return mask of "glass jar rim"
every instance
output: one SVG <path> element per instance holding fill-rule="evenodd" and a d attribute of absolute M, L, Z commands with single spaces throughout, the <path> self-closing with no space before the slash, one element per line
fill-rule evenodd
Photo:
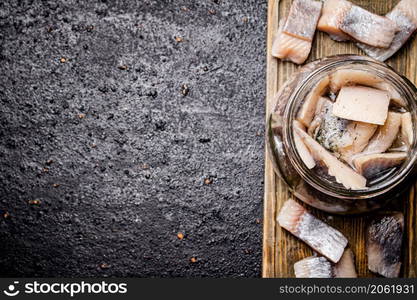
<path fill-rule="evenodd" d="M 384 75 L 384 80 L 387 80 L 392 87 L 397 90 L 407 103 L 407 107 L 414 112 L 417 110 L 417 89 L 408 79 L 400 75 L 393 69 L 384 63 L 359 56 L 339 56 L 336 60 L 332 60 L 327 57 L 328 62 L 314 70 L 304 78 L 290 96 L 284 112 L 285 125 L 283 129 L 283 144 L 290 154 L 289 157 L 291 163 L 297 172 L 308 184 L 321 191 L 331 196 L 347 199 L 364 199 L 378 196 L 392 189 L 404 180 L 413 169 L 417 158 L 416 151 L 416 134 L 414 129 L 413 132 L 414 136 L 413 143 L 410 147 L 411 154 L 401 168 L 392 175 L 375 185 L 365 189 L 355 190 L 345 188 L 343 185 L 335 184 L 322 179 L 315 171 L 307 168 L 296 149 L 293 133 L 293 123 L 300 104 L 304 99 L 301 95 L 307 96 L 308 92 L 307 88 L 311 82 L 316 80 L 316 84 L 323 77 L 325 72 L 331 73 L 340 67 L 358 65 L 368 69 L 367 71 L 379 77 L 380 73 Z M 416 128 L 416 121 L 414 116 L 412 119 L 413 128 Z"/>

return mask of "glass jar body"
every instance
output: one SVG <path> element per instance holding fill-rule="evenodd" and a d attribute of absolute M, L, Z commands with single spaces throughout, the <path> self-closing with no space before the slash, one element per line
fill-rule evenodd
<path fill-rule="evenodd" d="M 324 58 L 310 63 L 304 66 L 285 83 L 275 97 L 276 105 L 267 123 L 266 134 L 268 151 L 275 171 L 287 184 L 290 190 L 297 198 L 310 205 L 324 211 L 340 214 L 355 214 L 367 212 L 381 208 L 391 200 L 401 195 L 405 188 L 412 180 L 416 158 L 416 145 L 414 136 L 414 144 L 410 146 L 409 157 L 402 168 L 390 178 L 370 189 L 361 191 L 347 190 L 337 185 L 325 185 L 320 178 L 307 170 L 295 152 L 295 149 L 291 126 L 300 105 L 307 94 L 323 74 L 328 74 L 342 68 L 354 68 L 367 71 L 381 77 L 391 85 L 402 97 L 407 104 L 408 111 L 412 114 L 413 128 L 416 128 L 416 108 L 417 90 L 411 82 L 397 73 L 385 64 L 363 56 L 341 55 Z"/>

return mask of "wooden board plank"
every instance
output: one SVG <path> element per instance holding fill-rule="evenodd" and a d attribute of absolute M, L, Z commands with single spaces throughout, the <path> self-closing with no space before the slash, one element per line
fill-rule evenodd
<path fill-rule="evenodd" d="M 291 197 L 285 184 L 275 175 L 269 159 L 266 155 L 265 164 L 264 226 L 263 247 L 263 277 L 294 277 L 293 266 L 294 262 L 312 254 L 311 249 L 282 229 L 275 223 L 276 215 L 285 200 Z M 292 0 L 268 0 L 267 63 L 267 88 L 266 113 L 268 117 L 274 105 L 273 97 L 280 87 L 299 67 L 289 62 L 278 61 L 271 56 L 271 48 L 273 39 L 277 31 L 279 17 L 287 15 Z M 348 237 L 350 245 L 356 256 L 356 267 L 360 277 L 373 277 L 374 275 L 367 270 L 367 263 L 365 249 L 365 231 L 367 216 L 351 217 L 334 216 L 309 208 L 312 213 L 329 224 L 339 229 Z M 404 196 L 391 204 L 393 209 L 399 209 L 404 212 L 406 220 L 406 232 L 402 273 L 402 277 L 417 277 L 417 219 L 416 182 Z M 417 38 L 413 37 L 398 53 L 386 62 L 413 82 L 417 83 Z M 350 54 L 362 54 L 364 53 L 351 43 L 340 43 L 332 41 L 325 33 L 317 32 L 308 62 L 329 55 L 352 53 Z M 369 10 L 379 14 L 385 14 L 394 7 L 398 0 L 353 0 L 353 2 Z"/>

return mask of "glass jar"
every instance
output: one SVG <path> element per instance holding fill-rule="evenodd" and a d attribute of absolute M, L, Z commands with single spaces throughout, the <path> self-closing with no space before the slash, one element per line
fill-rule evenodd
<path fill-rule="evenodd" d="M 314 207 L 331 213 L 342 214 L 356 214 L 379 209 L 392 199 L 399 196 L 405 189 L 411 178 L 410 174 L 414 173 L 416 157 L 416 133 L 413 129 L 414 136 L 413 143 L 409 148 L 407 159 L 403 164 L 388 175 L 372 183 L 369 188 L 361 190 L 350 190 L 335 182 L 331 182 L 316 172 L 307 168 L 299 155 L 294 142 L 292 125 L 299 108 L 308 93 L 323 77 L 343 68 L 367 71 L 385 80 L 401 97 L 405 102 L 407 109 L 412 115 L 413 128 L 416 129 L 416 107 L 417 91 L 414 85 L 406 78 L 400 75 L 387 65 L 364 56 L 344 55 L 338 55 L 321 59 L 310 63 L 304 66 L 285 83 L 275 97 L 276 105 L 267 123 L 267 145 L 274 169 L 279 176 L 286 182 L 290 190 L 297 198 Z"/>

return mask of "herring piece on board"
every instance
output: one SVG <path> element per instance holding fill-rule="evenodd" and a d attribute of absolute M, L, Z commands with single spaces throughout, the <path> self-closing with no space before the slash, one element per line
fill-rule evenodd
<path fill-rule="evenodd" d="M 390 99 L 388 92 L 368 87 L 360 86 L 345 86 L 347 87 L 342 87 L 333 106 L 333 114 L 338 117 L 350 120 L 380 125 L 384 125 L 388 114 L 388 110 Z"/>
<path fill-rule="evenodd" d="M 357 46 L 361 49 L 368 55 L 373 58 L 382 62 L 386 60 L 396 53 L 407 41 L 417 28 L 417 24 L 397 5 L 393 10 L 386 15 L 386 17 L 396 23 L 399 30 L 395 35 L 392 42 L 388 48 L 379 48 L 371 46 L 361 43 L 357 43 Z M 417 5 L 417 1 L 413 0 L 416 6 Z"/>
<path fill-rule="evenodd" d="M 392 152 L 388 153 L 381 153 L 365 155 L 358 156 L 353 159 L 353 163 L 357 171 L 361 174 L 366 178 L 370 179 L 375 178 L 382 173 L 388 169 L 395 167 L 403 163 L 407 157 L 407 153 L 403 152 Z"/>
<path fill-rule="evenodd" d="M 401 134 L 404 142 L 410 147 L 413 143 L 414 136 L 413 129 L 412 121 L 410 112 L 407 112 L 402 114 L 401 128 Z"/>
<path fill-rule="evenodd" d="M 326 0 L 323 5 L 322 14 L 320 18 L 317 26 L 318 30 L 328 33 L 330 37 L 334 40 L 339 41 L 346 41 L 350 39 L 350 37 L 342 31 L 341 31 L 339 27 L 344 17 L 351 7 L 352 3 L 348 1 L 344 0 Z"/>
<path fill-rule="evenodd" d="M 397 5 L 395 8 L 395 9 L 399 10 L 405 14 L 417 25 L 417 1 L 415 0 L 401 0 Z"/>
<path fill-rule="evenodd" d="M 283 32 L 282 29 L 285 23 L 285 19 L 282 19 L 279 24 L 278 32 L 274 40 L 271 53 L 275 57 L 284 60 L 288 60 L 294 63 L 299 64 L 303 64 L 308 57 L 311 49 L 312 44 L 311 41 L 306 41 L 289 35 Z"/>
<path fill-rule="evenodd" d="M 309 150 L 313 157 L 317 161 L 321 161 L 328 169 L 328 175 L 335 177 L 336 182 L 342 184 L 345 188 L 355 190 L 366 189 L 366 178 L 356 172 L 348 166 L 343 163 L 330 153 L 321 145 L 310 136 L 302 129 L 301 125 L 298 121 L 294 121 L 293 127 L 299 135 Z"/>
<path fill-rule="evenodd" d="M 333 276 L 337 278 L 357 278 L 357 274 L 356 270 L 355 265 L 354 255 L 351 249 L 346 249 L 338 263 L 333 267 Z"/>
<path fill-rule="evenodd" d="M 332 264 L 324 257 L 316 257 L 313 256 L 302 259 L 294 264 L 294 272 L 296 278 L 332 278 L 333 276 Z"/>
<path fill-rule="evenodd" d="M 378 215 L 370 224 L 367 229 L 367 233 L 366 248 L 368 260 L 368 269 L 373 272 L 389 278 L 394 278 L 399 276 L 401 265 L 401 249 L 403 237 L 404 225 L 404 217 L 402 213 L 398 212 L 393 213 Z"/>
<path fill-rule="evenodd" d="M 363 151 L 364 154 L 369 154 L 382 153 L 389 149 L 398 135 L 400 128 L 402 120 L 402 114 L 400 113 L 389 111 L 387 119 L 384 125 L 379 127 L 374 135 L 366 147 Z"/>
<path fill-rule="evenodd" d="M 306 209 L 295 201 L 289 198 L 283 205 L 277 218 L 279 225 L 303 241 L 313 249 L 336 264 L 340 259 L 348 242 L 345 236 L 337 230 L 308 213 Z"/>
<path fill-rule="evenodd" d="M 343 254 L 341 258 L 337 264 L 333 264 L 328 260 L 324 257 L 320 256 L 311 256 L 303 259 L 295 263 L 294 266 L 295 277 L 298 278 L 357 278 L 357 274 L 356 272 L 353 253 L 350 249 L 346 249 Z"/>
<path fill-rule="evenodd" d="M 288 17 L 283 29 L 283 32 L 291 36 L 304 40 L 311 42 L 313 39 L 317 25 L 318 20 L 321 14 L 322 2 L 317 1 L 313 0 L 293 0 L 290 9 Z"/>
<path fill-rule="evenodd" d="M 353 5 L 348 12 L 347 12 L 340 25 L 341 30 L 356 40 L 371 46 L 383 48 L 388 48 L 393 40 L 396 32 L 399 30 L 395 22 L 385 17 L 374 14 L 358 6 Z"/>

